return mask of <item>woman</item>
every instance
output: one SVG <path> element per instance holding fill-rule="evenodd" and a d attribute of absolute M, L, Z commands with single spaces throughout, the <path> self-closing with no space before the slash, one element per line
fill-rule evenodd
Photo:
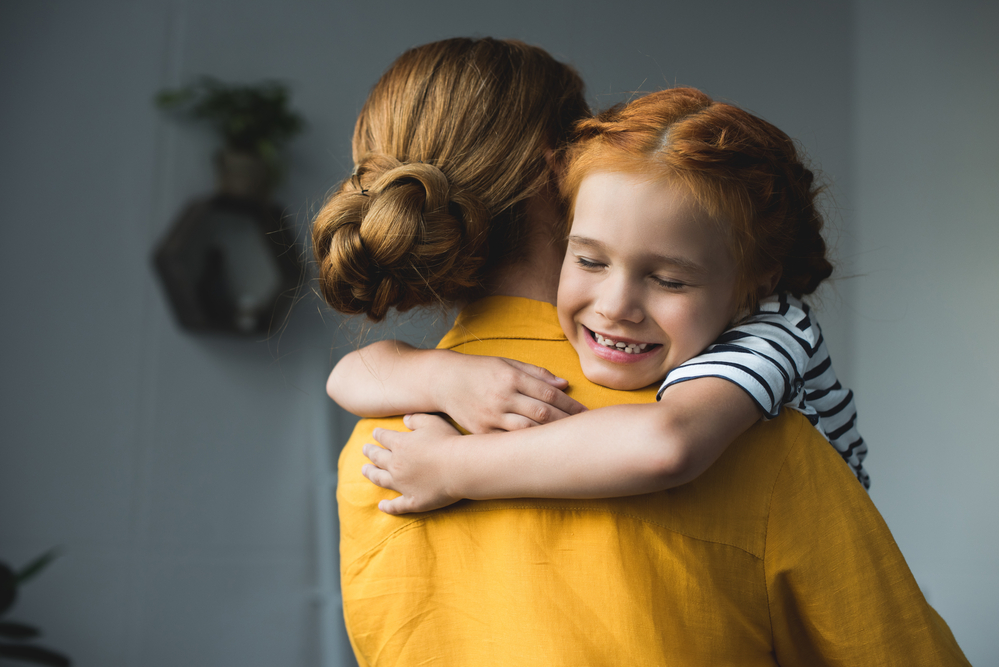
<path fill-rule="evenodd" d="M 552 241 L 560 210 L 555 206 L 549 163 L 565 144 L 573 123 L 588 113 L 579 76 L 540 49 L 512 41 L 452 39 L 419 47 L 401 55 L 373 89 L 360 114 L 353 139 L 354 174 L 327 203 L 314 222 L 314 242 L 323 296 L 337 310 L 381 320 L 391 306 L 403 311 L 416 306 L 461 304 L 483 295 L 518 292 L 522 296 L 554 303 L 563 246 Z"/>
<path fill-rule="evenodd" d="M 363 420 L 340 458 L 341 573 L 346 623 L 360 664 L 883 664 L 966 664 L 946 626 L 924 600 L 880 517 L 847 468 L 802 416 L 788 414 L 749 430 L 701 478 L 670 491 L 623 499 L 460 502 L 442 511 L 396 517 L 378 512 L 377 502 L 393 495 L 367 482 L 359 472 L 365 460 L 360 451 L 376 426 L 401 429 L 399 420 Z M 507 356 L 543 366 L 569 381 L 573 396 L 589 407 L 654 399 L 654 389 L 625 394 L 584 382 L 576 355 L 560 330 L 554 309 L 555 275 L 562 249 L 551 233 L 559 212 L 551 195 L 549 163 L 556 161 L 571 121 L 584 113 L 578 77 L 539 50 L 511 42 L 450 40 L 407 51 L 381 78 L 360 115 L 354 137 L 355 174 L 331 197 L 316 221 L 314 237 L 324 296 L 335 308 L 382 318 L 388 309 L 471 300 L 439 347 L 475 354 Z"/>

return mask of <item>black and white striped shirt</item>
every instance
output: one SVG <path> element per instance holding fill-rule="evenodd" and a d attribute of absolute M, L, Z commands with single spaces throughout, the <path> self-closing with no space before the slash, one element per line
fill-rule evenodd
<path fill-rule="evenodd" d="M 726 331 L 702 353 L 670 371 L 658 392 L 659 398 L 667 387 L 677 383 L 702 377 L 719 377 L 737 384 L 749 394 L 769 419 L 776 417 L 784 405 L 802 412 L 836 449 L 849 465 L 865 488 L 869 488 L 870 480 L 862 465 L 868 449 L 856 426 L 857 415 L 852 391 L 842 386 L 835 376 L 818 322 L 810 316 L 809 306 L 789 295 L 773 295 L 762 300 L 756 311 Z"/>

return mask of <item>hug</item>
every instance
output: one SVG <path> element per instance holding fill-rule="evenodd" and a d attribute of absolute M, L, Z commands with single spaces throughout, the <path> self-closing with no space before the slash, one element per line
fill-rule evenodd
<path fill-rule="evenodd" d="M 790 137 L 760 118 L 689 88 L 663 89 L 591 117 L 577 73 L 537 48 L 513 41 L 453 39 L 417 47 L 403 54 L 377 82 L 359 116 L 353 139 L 354 172 L 328 200 L 314 221 L 313 239 L 323 296 L 334 309 L 382 320 L 391 308 L 460 307 L 454 326 L 432 351 L 386 340 L 346 356 L 331 373 L 327 392 L 344 407 L 364 417 L 339 458 L 341 580 L 347 629 L 359 664 L 736 664 L 763 665 L 876 664 L 968 664 L 945 622 L 927 603 L 872 500 L 853 394 L 837 380 L 819 325 L 805 300 L 832 274 L 816 199 L 822 191 Z"/>

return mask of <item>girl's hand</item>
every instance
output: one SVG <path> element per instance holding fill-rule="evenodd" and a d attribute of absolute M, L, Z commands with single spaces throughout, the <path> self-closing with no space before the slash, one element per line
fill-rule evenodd
<path fill-rule="evenodd" d="M 543 368 L 507 358 L 456 354 L 451 359 L 454 363 L 443 367 L 438 375 L 437 402 L 439 409 L 468 431 L 474 434 L 516 430 L 550 422 L 585 411 L 586 407 L 563 392 L 569 383 Z"/>
<path fill-rule="evenodd" d="M 361 452 L 373 463 L 362 466 L 362 474 L 376 485 L 403 494 L 396 498 L 379 502 L 379 510 L 392 515 L 433 510 L 453 503 L 462 498 L 449 490 L 447 477 L 448 465 L 452 448 L 459 445 L 456 441 L 462 436 L 447 421 L 434 415 L 419 414 L 405 416 L 404 423 L 413 431 L 409 433 L 380 429 L 374 431 L 374 437 L 382 446 L 365 444 Z"/>

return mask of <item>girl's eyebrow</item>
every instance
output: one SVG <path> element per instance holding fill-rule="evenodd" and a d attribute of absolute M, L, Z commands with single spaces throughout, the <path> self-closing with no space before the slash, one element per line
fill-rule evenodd
<path fill-rule="evenodd" d="M 655 261 L 673 265 L 681 269 L 693 272 L 706 273 L 705 267 L 693 261 L 688 258 L 674 255 L 666 255 L 654 252 L 649 252 L 648 257 Z M 567 238 L 569 244 L 590 248 L 602 252 L 606 252 L 608 248 L 608 244 L 598 240 L 575 235 L 571 235 Z"/>

